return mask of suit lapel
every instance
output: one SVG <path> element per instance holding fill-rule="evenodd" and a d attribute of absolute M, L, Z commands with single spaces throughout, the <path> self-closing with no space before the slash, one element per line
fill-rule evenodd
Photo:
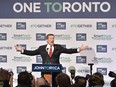
<path fill-rule="evenodd" d="M 56 47 L 54 43 L 54 49 L 52 55 L 53 56 L 56 50 Z"/>
<path fill-rule="evenodd" d="M 50 57 L 47 51 L 47 47 L 46 49 L 47 45 L 45 45 L 44 48 L 45 52 L 48 57 Z"/>

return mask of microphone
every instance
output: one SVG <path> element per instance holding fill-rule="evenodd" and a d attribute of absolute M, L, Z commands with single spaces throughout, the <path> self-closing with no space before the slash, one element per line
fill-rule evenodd
<path fill-rule="evenodd" d="M 46 48 L 47 53 L 49 49 L 50 48 Z"/>
<path fill-rule="evenodd" d="M 68 69 L 69 73 L 70 71 L 71 77 L 73 80 L 75 77 L 75 67 L 74 66 L 70 66 Z"/>

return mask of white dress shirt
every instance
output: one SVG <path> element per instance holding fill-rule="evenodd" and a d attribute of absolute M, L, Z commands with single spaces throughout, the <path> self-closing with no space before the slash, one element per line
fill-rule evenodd
<path fill-rule="evenodd" d="M 49 54 L 50 49 L 50 45 L 48 44 L 47 43 L 46 50 L 48 53 Z M 54 50 L 54 46 L 52 46 L 52 54 Z"/>

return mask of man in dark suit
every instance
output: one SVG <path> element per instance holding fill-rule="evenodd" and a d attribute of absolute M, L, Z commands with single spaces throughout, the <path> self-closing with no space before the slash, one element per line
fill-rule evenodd
<path fill-rule="evenodd" d="M 71 54 L 74 53 L 79 53 L 79 52 L 84 50 L 89 47 L 87 45 L 83 45 L 80 47 L 76 49 L 70 49 L 64 48 L 60 45 L 58 44 L 54 44 L 54 34 L 49 34 L 46 36 L 47 44 L 45 45 L 40 46 L 38 49 L 32 51 L 30 50 L 26 50 L 21 47 L 22 46 L 17 45 L 15 46 L 16 50 L 21 52 L 21 54 L 29 55 L 32 56 L 37 55 L 41 55 L 43 64 L 60 64 L 59 57 L 60 59 L 60 54 L 63 53 Z M 54 83 L 53 81 L 53 85 L 56 85 Z M 56 79 L 52 80 L 55 81 L 55 80 Z M 55 87 L 57 86 L 52 86 Z"/>

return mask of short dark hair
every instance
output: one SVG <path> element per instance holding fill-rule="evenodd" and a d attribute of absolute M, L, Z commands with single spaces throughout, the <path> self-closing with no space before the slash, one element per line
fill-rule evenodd
<path fill-rule="evenodd" d="M 89 86 L 94 86 L 99 85 L 103 86 L 104 84 L 104 79 L 102 74 L 98 72 L 94 73 L 89 79 Z"/>
<path fill-rule="evenodd" d="M 1 68 L 0 71 L 0 80 L 9 80 L 10 78 L 10 73 L 6 70 Z"/>
<path fill-rule="evenodd" d="M 73 84 L 69 87 L 79 87 L 79 85 L 77 84 Z"/>
<path fill-rule="evenodd" d="M 86 87 L 86 78 L 82 76 L 76 76 L 75 79 L 75 84 L 78 84 L 79 87 Z"/>
<path fill-rule="evenodd" d="M 54 34 L 50 34 L 52 33 L 48 34 L 47 34 L 46 38 L 47 40 L 49 36 L 54 36 Z"/>
<path fill-rule="evenodd" d="M 71 85 L 70 78 L 67 74 L 63 73 L 61 73 L 57 75 L 56 80 L 57 83 L 59 87 L 69 87 Z"/>
<path fill-rule="evenodd" d="M 112 80 L 110 84 L 111 86 L 112 87 L 116 87 L 116 78 Z"/>
<path fill-rule="evenodd" d="M 27 72 L 28 71 L 23 71 L 25 72 L 20 72 L 18 75 L 18 85 L 24 85 L 30 87 L 31 87 L 32 83 L 31 80 L 32 82 L 33 78 L 32 74 Z"/>
<path fill-rule="evenodd" d="M 0 71 L 0 79 L 2 83 L 3 81 L 3 87 L 10 87 L 9 81 L 10 79 L 10 73 L 6 70 L 1 68 Z"/>
<path fill-rule="evenodd" d="M 48 85 L 40 85 L 42 86 L 38 86 L 41 87 L 52 87 Z"/>

